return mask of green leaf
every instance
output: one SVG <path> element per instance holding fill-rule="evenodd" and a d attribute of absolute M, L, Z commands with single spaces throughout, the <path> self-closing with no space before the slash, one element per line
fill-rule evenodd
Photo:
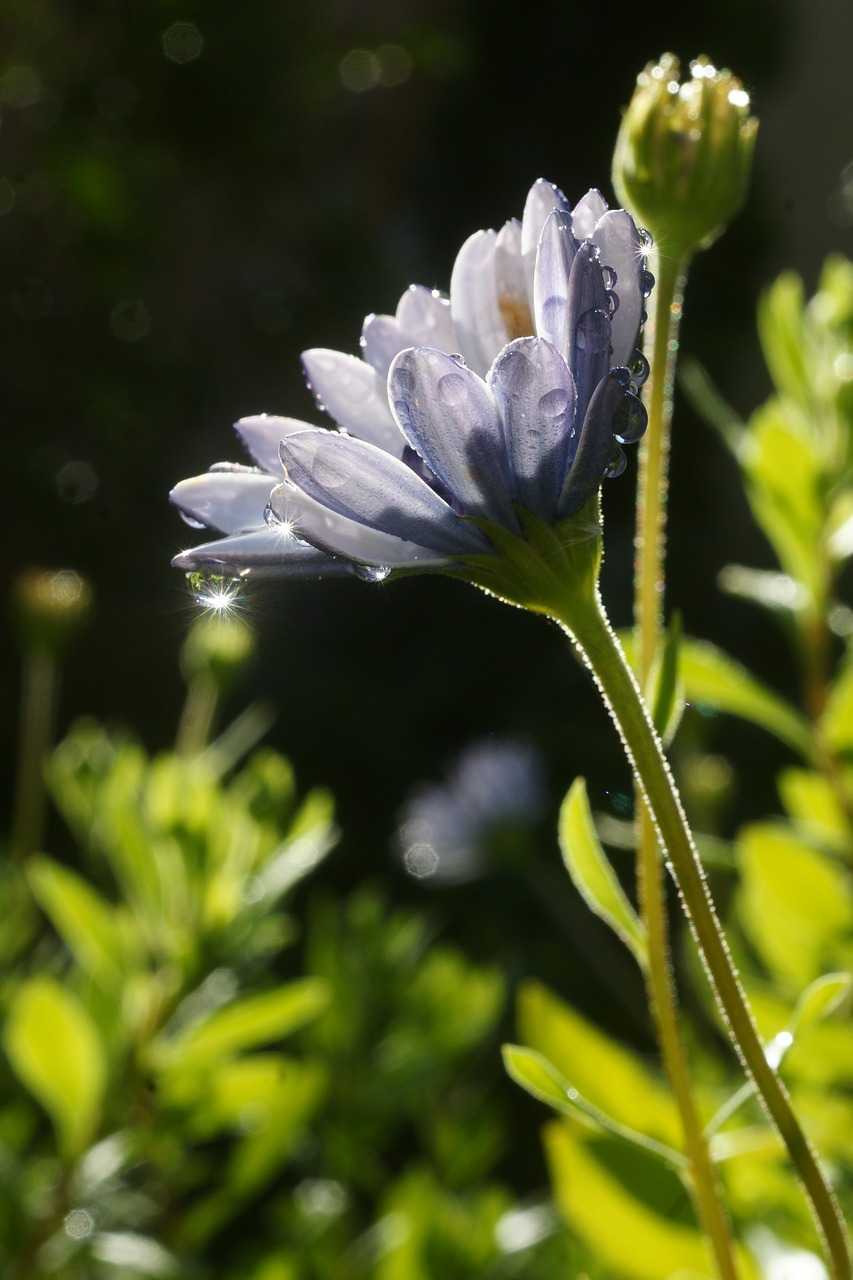
<path fill-rule="evenodd" d="M 671 1148 L 679 1149 L 682 1144 L 682 1127 L 671 1093 L 657 1073 L 649 1069 L 637 1054 L 600 1031 L 546 988 L 535 982 L 527 982 L 521 985 L 518 1000 L 518 1022 L 520 1037 L 525 1045 L 541 1054 L 592 1105 L 624 1127 L 646 1135 Z"/>
<path fill-rule="evenodd" d="M 738 901 L 741 921 L 753 945 L 770 971 L 801 989 L 833 967 L 853 928 L 853 896 L 844 870 L 812 848 L 787 827 L 766 823 L 747 826 L 738 837 L 738 851 L 742 880 Z"/>
<path fill-rule="evenodd" d="M 709 642 L 685 638 L 681 644 L 680 667 L 687 700 L 746 719 L 766 729 L 807 759 L 811 757 L 811 737 L 808 723 L 802 715 L 783 699 L 764 685 L 745 668 Z"/>
<path fill-rule="evenodd" d="M 327 1007 L 330 997 L 330 986 L 320 978 L 305 978 L 268 992 L 241 999 L 192 1024 L 184 1031 L 170 1037 L 162 1036 L 152 1049 L 154 1060 L 162 1067 L 183 1073 L 201 1070 L 215 1061 L 261 1045 L 280 1040 L 320 1014 Z"/>
<path fill-rule="evenodd" d="M 825 708 L 819 726 L 820 732 L 830 747 L 840 753 L 853 753 L 853 645 L 848 644 L 848 650 L 840 673 L 830 690 Z"/>
<path fill-rule="evenodd" d="M 119 988 L 126 973 L 132 949 L 126 916 L 105 900 L 95 888 L 77 874 L 45 856 L 37 856 L 30 860 L 27 870 L 33 893 L 79 965 L 100 987 L 110 993 Z"/>
<path fill-rule="evenodd" d="M 564 863 L 575 885 L 589 907 L 613 929 L 631 950 L 641 967 L 645 968 L 647 961 L 645 929 L 627 898 L 599 841 L 590 809 L 584 779 L 577 778 L 564 799 L 559 816 L 559 841 Z"/>
<path fill-rule="evenodd" d="M 809 404 L 811 385 L 807 360 L 804 327 L 804 292 L 802 279 L 791 271 L 779 276 L 761 297 L 758 310 L 758 325 L 764 356 L 776 386 L 806 408 Z"/>
<path fill-rule="evenodd" d="M 839 972 L 824 975 L 813 982 L 801 995 L 793 1012 L 788 1028 L 789 1033 L 796 1038 L 804 1034 L 834 1013 L 844 1001 L 853 987 L 853 976 L 849 973 Z"/>
<path fill-rule="evenodd" d="M 682 638 L 681 616 L 675 612 L 664 636 L 650 673 L 647 701 L 650 709 L 653 723 L 664 744 L 668 744 L 674 736 L 684 710 L 684 693 L 679 668 L 679 655 Z"/>
<path fill-rule="evenodd" d="M 26 981 L 13 996 L 3 1037 L 4 1047 L 10 1062 L 19 1078 L 49 1114 L 56 1130 L 61 1153 L 69 1160 L 80 1154 L 93 1136 L 99 1120 L 107 1079 L 106 1056 L 96 1026 L 80 1001 L 53 979 L 41 977 Z"/>
<path fill-rule="evenodd" d="M 850 832 L 848 822 L 839 800 L 838 793 L 824 773 L 791 767 L 783 770 L 778 777 L 777 785 L 783 805 L 796 824 L 810 839 L 843 855 L 849 851 Z"/>
<path fill-rule="evenodd" d="M 505 1067 L 510 1077 L 533 1096 L 569 1116 L 580 1117 L 602 1130 L 629 1143 L 640 1146 L 658 1156 L 674 1167 L 686 1167 L 687 1161 L 681 1153 L 621 1124 L 608 1114 L 592 1104 L 567 1081 L 548 1059 L 536 1051 L 518 1045 L 505 1045 L 502 1050 Z"/>

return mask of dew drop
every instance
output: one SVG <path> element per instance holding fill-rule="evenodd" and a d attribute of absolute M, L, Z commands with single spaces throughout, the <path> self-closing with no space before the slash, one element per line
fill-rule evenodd
<path fill-rule="evenodd" d="M 611 290 L 607 290 L 607 300 L 609 312 L 611 318 L 619 308 L 620 302 L 618 295 Z"/>
<path fill-rule="evenodd" d="M 652 248 L 654 243 L 653 238 L 649 231 L 644 228 L 638 228 L 637 231 L 641 252 L 644 256 L 648 255 Z"/>
<path fill-rule="evenodd" d="M 336 491 L 346 487 L 346 476 L 334 459 L 328 459 L 319 451 L 314 457 L 310 465 L 311 473 L 317 484 L 328 490 Z"/>
<path fill-rule="evenodd" d="M 614 478 L 622 474 L 626 466 L 626 459 L 622 449 L 617 446 L 605 470 L 604 474 L 606 478 Z"/>
<path fill-rule="evenodd" d="M 436 393 L 439 400 L 446 408 L 459 408 L 467 403 L 469 395 L 469 384 L 466 378 L 457 374 L 446 374 L 439 379 L 436 388 Z"/>
<path fill-rule="evenodd" d="M 190 592 L 196 603 L 211 612 L 223 614 L 231 611 L 237 602 L 242 585 L 240 581 L 220 575 L 202 572 L 195 572 L 187 575 L 187 581 Z"/>
<path fill-rule="evenodd" d="M 640 291 L 643 298 L 648 298 L 653 290 L 655 283 L 655 278 L 652 272 L 646 269 L 642 269 L 640 273 L 639 281 Z"/>
<path fill-rule="evenodd" d="M 503 357 L 496 366 L 495 375 L 500 384 L 508 391 L 515 394 L 527 389 L 535 378 L 535 369 L 528 357 L 518 350 L 510 350 Z"/>
<path fill-rule="evenodd" d="M 618 280 L 617 272 L 611 267 L 607 266 L 602 266 L 602 278 L 606 289 L 611 290 L 615 288 Z"/>
<path fill-rule="evenodd" d="M 575 328 L 575 338 L 578 349 L 590 354 L 602 351 L 609 345 L 611 336 L 610 317 L 606 312 L 598 309 L 591 309 L 580 316 Z"/>
<path fill-rule="evenodd" d="M 643 386 L 649 377 L 650 369 L 649 362 L 640 350 L 635 350 L 628 366 L 631 374 L 631 380 L 636 388 Z"/>
<path fill-rule="evenodd" d="M 566 315 L 566 301 L 564 297 L 556 295 L 546 299 L 541 307 L 541 332 L 545 335 L 560 336 L 564 331 Z"/>
<path fill-rule="evenodd" d="M 565 413 L 569 403 L 568 393 L 563 388 L 554 388 L 541 396 L 538 402 L 538 411 L 546 418 L 555 419 Z"/>
<path fill-rule="evenodd" d="M 362 581 L 374 583 L 382 582 L 389 578 L 392 571 L 390 566 L 378 565 L 374 565 L 354 564 L 354 575 Z"/>
<path fill-rule="evenodd" d="M 635 395 L 627 393 L 615 411 L 612 423 L 613 435 L 619 444 L 631 444 L 639 440 L 645 431 L 647 424 L 647 413 L 644 405 Z"/>

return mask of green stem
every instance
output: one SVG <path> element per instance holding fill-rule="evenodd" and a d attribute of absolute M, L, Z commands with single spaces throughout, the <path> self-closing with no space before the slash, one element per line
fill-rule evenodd
<path fill-rule="evenodd" d="M 785 1145 L 810 1203 L 826 1249 L 832 1280 L 853 1280 L 846 1232 L 837 1203 L 796 1116 L 784 1085 L 767 1058 L 724 938 L 668 764 L 637 685 L 596 593 L 594 599 L 573 596 L 558 620 L 567 631 L 595 677 L 616 724 L 681 895 L 681 899 L 731 1039 L 767 1113 Z"/>
<path fill-rule="evenodd" d="M 176 736 L 176 750 L 178 754 L 189 757 L 200 754 L 208 745 L 218 705 L 218 692 L 215 682 L 202 676 L 196 676 L 190 681 Z"/>
<path fill-rule="evenodd" d="M 650 354 L 651 373 L 647 389 L 649 424 L 640 449 L 636 536 L 635 603 L 637 666 L 641 686 L 646 688 L 659 646 L 662 622 L 667 481 L 674 378 L 687 258 L 663 259 L 655 260 L 656 283 L 645 345 Z M 637 824 L 638 899 L 649 942 L 649 963 L 645 978 L 665 1070 L 679 1111 L 692 1172 L 694 1197 L 703 1227 L 711 1243 L 721 1280 L 737 1280 L 731 1235 L 707 1141 L 697 1109 L 685 1046 L 681 1034 L 671 959 L 665 875 L 655 827 L 650 814 L 640 806 Z"/>

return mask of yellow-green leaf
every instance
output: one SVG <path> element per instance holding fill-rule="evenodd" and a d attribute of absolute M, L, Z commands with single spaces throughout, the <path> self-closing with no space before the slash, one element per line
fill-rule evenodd
<path fill-rule="evenodd" d="M 584 779 L 577 777 L 564 800 L 559 817 L 559 841 L 564 862 L 575 885 L 590 908 L 612 928 L 632 951 L 641 967 L 645 967 L 647 958 L 645 929 L 627 898 L 599 841 L 590 809 Z"/>
<path fill-rule="evenodd" d="M 52 978 L 40 977 L 25 982 L 13 996 L 3 1036 L 3 1044 L 11 1065 L 22 1082 L 49 1114 L 56 1130 L 60 1150 L 66 1158 L 72 1158 L 85 1149 L 97 1127 L 107 1079 L 106 1056 L 95 1023 L 79 1000 Z"/>

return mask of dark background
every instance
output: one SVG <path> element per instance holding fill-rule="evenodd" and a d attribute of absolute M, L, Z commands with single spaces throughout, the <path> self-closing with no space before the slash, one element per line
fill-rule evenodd
<path fill-rule="evenodd" d="M 94 620 L 70 657 L 63 689 L 62 723 L 83 712 L 132 725 L 153 750 L 169 745 L 182 695 L 177 653 L 194 609 L 169 557 L 195 539 L 166 501 L 172 483 L 241 453 L 230 424 L 246 412 L 272 411 L 318 420 L 297 366 L 300 350 L 317 344 L 355 352 L 362 319 L 369 310 L 391 311 L 410 281 L 446 288 L 455 252 L 468 233 L 520 214 L 530 182 L 546 175 L 575 200 L 592 184 L 612 198 L 608 172 L 621 110 L 643 65 L 668 48 L 687 61 L 701 51 L 741 75 L 762 121 L 749 204 L 726 237 L 697 261 L 689 283 L 682 348 L 701 359 L 738 410 L 747 414 L 769 390 L 753 329 L 757 293 L 784 267 L 803 272 L 810 290 L 826 252 L 853 249 L 853 205 L 844 198 L 843 169 L 853 157 L 853 10 L 846 0 L 718 0 L 713 4 L 573 7 L 548 0 L 529 6 L 482 0 L 212 0 L 184 3 L 5 0 L 0 15 L 0 352 L 4 428 L 3 575 L 9 583 L 24 566 L 74 567 L 97 593 Z M 387 852 L 394 814 L 415 778 L 439 776 L 449 758 L 470 739 L 520 733 L 538 744 L 548 761 L 555 800 L 576 772 L 591 776 L 594 801 L 629 787 L 614 737 L 585 673 L 571 663 L 558 631 L 454 582 L 430 578 L 369 587 L 355 582 L 287 583 L 254 587 L 247 605 L 260 639 L 258 661 L 232 712 L 253 695 L 270 699 L 280 712 L 269 740 L 293 759 L 302 786 L 324 781 L 334 789 L 346 838 L 325 873 L 347 887 L 369 872 L 397 878 L 399 892 L 426 892 L 404 882 Z M 670 588 L 688 627 L 760 665 L 773 633 L 758 614 L 718 593 L 715 574 L 728 561 L 767 564 L 769 553 L 751 527 L 733 465 L 714 436 L 679 400 L 673 463 Z M 625 478 L 606 486 L 606 597 L 617 624 L 629 620 L 634 459 Z M 8 635 L 2 660 L 5 777 L 13 771 L 18 664 Z M 750 805 L 770 786 L 775 758 L 763 737 L 745 737 L 751 777 L 740 788 Z M 784 688 L 792 677 L 783 655 L 769 677 Z M 464 914 L 475 900 L 467 888 L 445 910 Z M 378 72 L 388 82 L 355 89 Z"/>

